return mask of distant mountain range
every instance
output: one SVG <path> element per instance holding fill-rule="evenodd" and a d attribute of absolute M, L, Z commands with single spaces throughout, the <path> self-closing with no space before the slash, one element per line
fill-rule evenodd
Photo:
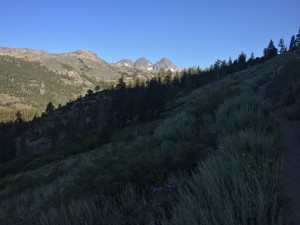
<path fill-rule="evenodd" d="M 175 72 L 176 68 L 170 60 L 163 58 L 154 65 L 148 60 L 142 57 L 135 61 L 129 60 L 123 60 L 114 64 L 110 64 L 101 59 L 94 53 L 87 50 L 80 50 L 70 53 L 54 54 L 41 50 L 33 50 L 26 48 L 0 48 L 0 114 L 7 114 L 7 109 L 14 112 L 17 110 L 43 110 L 50 100 L 56 105 L 65 103 L 71 100 L 75 100 L 79 95 L 85 95 L 88 89 L 94 89 L 97 85 L 102 89 L 115 85 L 121 77 L 124 77 L 124 82 L 131 83 L 134 79 L 147 80 L 156 76 L 156 72 L 169 69 Z"/>
<path fill-rule="evenodd" d="M 56 105 L 63 104 L 71 100 L 75 100 L 79 95 L 85 95 L 88 89 L 94 90 L 95 86 L 100 86 L 101 89 L 106 88 L 114 84 L 123 76 L 120 71 L 103 60 L 99 58 L 96 54 L 86 50 L 81 50 L 69 53 L 61 54 L 53 54 L 40 50 L 32 50 L 24 48 L 0 48 L 0 116 L 7 113 L 8 110 L 44 110 L 48 102 L 51 101 Z"/>
<path fill-rule="evenodd" d="M 158 72 L 162 70 L 167 71 L 167 70 L 171 70 L 173 72 L 181 70 L 177 68 L 169 59 L 165 58 L 163 58 L 154 64 L 147 59 L 143 57 L 142 57 L 140 58 L 139 58 L 135 61 L 128 59 L 123 59 L 116 63 L 114 63 L 110 64 L 116 67 L 128 67 L 136 69 L 150 71 L 154 72 Z"/>
<path fill-rule="evenodd" d="M 103 80 L 108 81 L 113 81 L 119 78 L 120 74 L 106 62 L 98 57 L 96 54 L 91 52 L 87 50 L 80 50 L 73 52 L 69 53 L 57 54 L 52 54 L 45 51 L 39 50 L 32 50 L 25 48 L 0 48 L 0 56 L 9 56 L 22 59 L 26 61 L 34 62 L 38 62 L 49 70 L 59 74 L 64 75 L 73 79 L 76 84 L 84 84 L 88 85 L 97 81 Z"/>

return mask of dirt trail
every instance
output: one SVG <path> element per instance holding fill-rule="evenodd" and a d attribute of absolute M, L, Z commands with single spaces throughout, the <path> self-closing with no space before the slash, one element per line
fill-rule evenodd
<path fill-rule="evenodd" d="M 288 119 L 287 115 L 290 115 L 300 109 L 300 103 L 299 101 L 294 104 L 290 106 L 281 106 L 271 112 L 271 115 L 275 121 L 279 124 L 283 145 L 283 150 L 281 154 L 283 165 L 282 178 L 285 183 L 289 204 L 286 215 L 287 221 L 287 225 L 300 225 L 300 120 L 294 121 Z M 261 96 L 265 97 L 266 88 L 267 88 L 268 83 L 259 88 L 258 92 Z"/>

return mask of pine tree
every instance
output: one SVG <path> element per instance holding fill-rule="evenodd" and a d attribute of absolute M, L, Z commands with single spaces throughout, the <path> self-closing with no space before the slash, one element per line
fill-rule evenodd
<path fill-rule="evenodd" d="M 16 118 L 15 122 L 18 123 L 22 123 L 23 121 L 23 116 L 20 111 L 18 111 L 15 116 Z"/>
<path fill-rule="evenodd" d="M 124 90 L 126 88 L 126 84 L 124 80 L 124 77 L 121 77 L 118 82 L 117 86 L 116 87 L 117 90 Z"/>
<path fill-rule="evenodd" d="M 52 102 L 51 101 L 47 104 L 46 109 L 46 111 L 45 111 L 47 115 L 48 115 L 54 111 L 54 106 Z"/>
<path fill-rule="evenodd" d="M 238 58 L 238 62 L 241 64 L 247 63 L 246 62 L 246 54 L 242 51 Z"/>
<path fill-rule="evenodd" d="M 233 64 L 232 59 L 233 58 L 229 57 L 228 64 L 230 66 Z"/>
<path fill-rule="evenodd" d="M 252 52 L 250 57 L 247 62 L 247 63 L 249 66 L 253 66 L 254 64 L 255 56 L 254 58 L 254 53 Z"/>
<path fill-rule="evenodd" d="M 274 42 L 271 40 L 267 48 L 265 48 L 263 52 L 264 52 L 264 55 L 265 59 L 270 59 L 278 55 L 278 49 L 274 46 Z"/>
<path fill-rule="evenodd" d="M 300 47 L 300 29 L 299 27 L 299 31 L 297 35 L 296 34 L 295 46 L 296 48 Z"/>
<path fill-rule="evenodd" d="M 218 59 L 217 60 L 214 64 L 213 68 L 216 72 L 216 76 L 217 80 L 218 80 L 220 76 L 220 72 L 222 65 L 222 61 Z"/>
<path fill-rule="evenodd" d="M 246 68 L 247 68 L 247 64 L 246 61 L 247 57 L 245 53 L 242 51 L 240 55 L 238 56 L 236 69 L 238 70 L 242 70 Z"/>
<path fill-rule="evenodd" d="M 280 52 L 279 50 L 280 54 L 284 54 L 282 53 L 286 52 L 286 47 L 284 41 L 284 39 L 280 39 L 278 46 L 280 48 Z"/>
<path fill-rule="evenodd" d="M 168 70 L 163 78 L 163 83 L 166 84 L 170 84 L 172 79 L 172 71 L 170 70 Z"/>
<path fill-rule="evenodd" d="M 290 44 L 289 47 L 289 51 L 292 51 L 296 49 L 296 40 L 294 34 L 291 38 Z"/>

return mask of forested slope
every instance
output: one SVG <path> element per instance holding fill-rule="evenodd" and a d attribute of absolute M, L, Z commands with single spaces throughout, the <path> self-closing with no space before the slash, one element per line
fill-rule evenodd
<path fill-rule="evenodd" d="M 249 224 L 284 224 L 285 197 L 282 183 L 279 176 L 281 167 L 279 156 L 281 145 L 278 127 L 272 120 L 269 113 L 271 105 L 266 103 L 257 93 L 258 87 L 267 82 L 271 82 L 269 93 L 284 100 L 290 99 L 291 82 L 279 82 L 286 77 L 293 77 L 294 69 L 289 63 L 292 59 L 298 62 L 299 50 L 278 56 L 263 63 L 221 78 L 222 73 L 205 83 L 201 83 L 211 75 L 196 78 L 188 77 L 183 79 L 186 83 L 179 82 L 177 86 L 168 85 L 165 94 L 170 96 L 163 105 L 155 105 L 144 108 L 129 102 L 125 96 L 138 90 L 146 95 L 146 88 L 128 90 L 120 83 L 113 92 L 116 96 L 116 105 L 128 106 L 113 116 L 117 129 L 111 130 L 95 130 L 51 150 L 13 160 L 0 166 L 0 209 L 0 221 L 4 224 L 81 224 L 81 220 L 88 224 Z M 88 104 L 89 112 L 100 95 L 109 96 L 99 92 L 60 109 L 67 110 Z M 58 111 L 43 117 L 41 121 L 50 120 Z M 295 88 L 292 93 L 298 99 L 300 89 Z M 158 83 L 152 83 L 156 91 L 161 92 Z M 152 102 L 151 98 L 140 98 L 141 103 L 146 101 Z M 130 109 L 136 109 L 130 115 Z M 133 121 L 137 114 L 137 122 Z"/>
<path fill-rule="evenodd" d="M 45 110 L 47 104 L 51 101 L 57 106 L 60 104 L 65 104 L 70 100 L 75 99 L 88 88 L 83 84 L 74 84 L 74 80 L 68 76 L 66 76 L 52 72 L 38 62 L 31 62 L 7 56 L 0 56 L 0 85 L 1 95 L 0 108 L 1 108 L 0 117 L 3 120 L 15 120 L 14 116 L 19 109 L 26 119 L 34 117 L 34 112 L 40 115 L 41 112 Z M 13 110 L 14 114 L 11 113 Z"/>

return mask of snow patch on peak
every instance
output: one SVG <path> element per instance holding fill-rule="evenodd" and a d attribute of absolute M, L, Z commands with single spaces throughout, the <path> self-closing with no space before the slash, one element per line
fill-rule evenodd
<path fill-rule="evenodd" d="M 111 65 L 118 67 L 123 67 L 121 66 L 129 67 L 137 69 L 151 71 L 155 72 L 159 72 L 161 70 L 166 70 L 164 71 L 170 70 L 173 72 L 178 71 L 177 67 L 168 59 L 167 58 L 163 58 L 160 60 L 155 64 L 151 63 L 149 60 L 144 57 L 140 57 L 135 61 L 127 59 L 120 60 L 120 61 L 116 63 L 112 63 Z"/>

